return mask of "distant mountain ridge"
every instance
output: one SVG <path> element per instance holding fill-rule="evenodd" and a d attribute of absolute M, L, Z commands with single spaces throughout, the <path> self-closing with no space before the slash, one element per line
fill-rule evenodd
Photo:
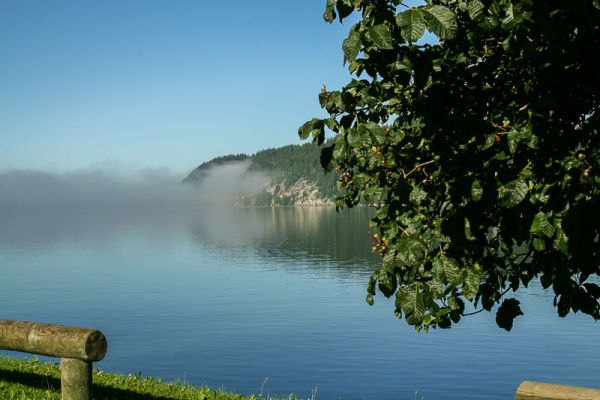
<path fill-rule="evenodd" d="M 270 180 L 266 186 L 258 188 L 254 194 L 239 195 L 233 200 L 234 204 L 252 206 L 282 206 L 303 205 L 326 206 L 335 205 L 334 201 L 338 191 L 336 184 L 338 177 L 335 171 L 325 174 L 320 164 L 320 154 L 321 148 L 311 143 L 300 145 L 289 145 L 279 148 L 262 150 L 251 156 L 246 154 L 228 155 L 215 158 L 198 166 L 184 179 L 182 183 L 201 184 L 214 168 L 228 164 L 245 162 L 249 163 L 248 172 L 260 172 L 266 174 Z"/>

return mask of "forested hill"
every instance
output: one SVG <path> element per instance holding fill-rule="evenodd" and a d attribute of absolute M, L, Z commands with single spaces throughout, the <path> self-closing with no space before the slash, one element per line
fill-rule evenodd
<path fill-rule="evenodd" d="M 182 182 L 200 184 L 208 175 L 211 169 L 230 163 L 249 162 L 248 173 L 257 171 L 265 173 L 270 178 L 270 182 L 265 186 L 258 188 L 255 193 L 239 196 L 234 200 L 237 204 L 258 206 L 317 205 L 333 205 L 337 192 L 336 184 L 338 175 L 333 171 L 327 174 L 324 173 L 319 161 L 321 148 L 311 143 L 307 143 L 303 145 L 290 145 L 279 148 L 262 150 L 251 156 L 245 154 L 229 155 L 216 158 L 202 164 L 194 169 Z"/>

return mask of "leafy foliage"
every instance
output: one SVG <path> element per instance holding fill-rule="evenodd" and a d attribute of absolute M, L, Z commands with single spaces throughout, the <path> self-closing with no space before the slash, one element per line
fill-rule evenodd
<path fill-rule="evenodd" d="M 522 313 L 518 301 L 508 295 L 527 286 L 534 278 L 555 292 L 554 304 L 560 316 L 580 311 L 600 319 L 600 287 L 593 281 L 600 269 L 600 177 L 599 124 L 600 76 L 595 70 L 600 63 L 600 3 L 596 0 L 429 0 L 420 7 L 408 7 L 399 0 L 328 0 L 324 17 L 329 23 L 359 11 L 363 17 L 352 28 L 341 46 L 352 80 L 340 91 L 321 90 L 318 101 L 331 117 L 309 121 L 299 129 L 299 137 L 323 144 L 326 127 L 336 133 L 336 141 L 322 149 L 321 162 L 326 171 L 336 168 L 340 175 L 338 185 L 345 193 L 335 201 L 338 207 L 357 205 L 361 199 L 382 205 L 372 222 L 379 233 L 373 237 L 382 257 L 382 266 L 370 277 L 367 300 L 371 304 L 378 288 L 386 296 L 396 295 L 396 314 L 418 329 L 448 328 L 466 314 L 465 301 L 490 312 L 497 304 L 497 324 L 509 331 L 515 318 Z M 417 44 L 427 30 L 439 38 L 438 44 Z"/>

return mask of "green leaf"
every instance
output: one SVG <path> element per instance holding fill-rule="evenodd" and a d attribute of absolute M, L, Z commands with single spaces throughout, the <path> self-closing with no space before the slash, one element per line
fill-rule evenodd
<path fill-rule="evenodd" d="M 333 157 L 335 160 L 339 160 L 344 157 L 345 154 L 347 149 L 346 142 L 343 137 L 344 136 L 340 136 L 336 139 L 335 146 L 333 152 Z"/>
<path fill-rule="evenodd" d="M 370 149 L 372 146 L 371 133 L 369 129 L 364 125 L 366 124 L 363 124 L 359 125 L 357 130 L 359 135 L 361 139 L 362 147 Z"/>
<path fill-rule="evenodd" d="M 351 147 L 356 148 L 360 148 L 362 145 L 362 140 L 360 135 L 357 129 L 351 129 L 348 133 L 347 137 L 348 143 Z"/>
<path fill-rule="evenodd" d="M 321 107 L 331 112 L 331 111 L 335 112 L 340 108 L 339 105 L 341 102 L 341 93 L 338 91 L 334 91 L 328 92 L 323 89 L 319 95 L 319 100 Z"/>
<path fill-rule="evenodd" d="M 465 306 L 464 302 L 461 298 L 453 296 L 448 297 L 448 304 L 452 310 L 460 314 L 464 312 Z M 457 322 L 459 321 L 455 321 L 453 322 Z"/>
<path fill-rule="evenodd" d="M 301 126 L 298 131 L 299 136 L 302 140 L 306 140 L 311 134 L 311 133 L 320 120 L 321 119 L 315 118 L 311 119 L 313 120 L 308 121 Z"/>
<path fill-rule="evenodd" d="M 427 197 L 427 192 L 426 192 L 419 186 L 415 186 L 417 187 L 414 187 L 409 196 L 409 200 L 414 203 L 416 204 L 420 204 L 422 200 L 426 199 Z"/>
<path fill-rule="evenodd" d="M 412 43 L 418 41 L 424 34 L 426 27 L 424 16 L 421 8 L 412 8 L 400 13 L 396 17 L 396 23 L 401 29 L 402 38 L 407 42 Z"/>
<path fill-rule="evenodd" d="M 456 14 L 447 7 L 439 5 L 429 5 L 422 8 L 424 15 L 424 17 L 428 25 L 428 29 L 442 40 L 446 40 L 453 39 L 456 35 L 457 31 Z"/>
<path fill-rule="evenodd" d="M 448 284 L 454 280 L 458 270 L 455 260 L 444 256 L 440 255 L 433 260 L 433 274 L 444 284 Z"/>
<path fill-rule="evenodd" d="M 326 9 L 323 15 L 324 20 L 330 23 L 332 23 L 334 20 L 336 16 L 335 9 L 334 11 L 337 1 L 338 0 L 327 0 L 326 7 Z"/>
<path fill-rule="evenodd" d="M 493 0 L 487 7 L 488 16 L 484 17 L 482 23 L 479 25 L 485 29 L 490 30 L 494 29 L 499 23 L 498 18 L 501 11 L 500 5 L 497 0 Z"/>
<path fill-rule="evenodd" d="M 383 267 L 386 269 L 391 270 L 395 267 L 397 263 L 396 254 L 396 250 L 392 249 L 390 249 L 385 255 L 383 258 Z"/>
<path fill-rule="evenodd" d="M 398 241 L 396 246 L 397 256 L 401 261 L 408 265 L 414 265 L 419 263 L 424 257 L 425 248 L 423 244 L 419 239 L 413 235 L 411 236 L 402 236 Z"/>
<path fill-rule="evenodd" d="M 503 29 L 508 30 L 512 29 L 513 28 L 515 24 L 514 9 L 513 5 L 509 3 L 507 8 L 505 10 L 505 16 L 502 20 L 501 24 Z"/>
<path fill-rule="evenodd" d="M 332 131 L 336 133 L 340 132 L 339 131 L 337 120 L 334 118 L 328 118 L 324 120 L 326 126 Z"/>
<path fill-rule="evenodd" d="M 600 288 L 597 284 L 591 283 L 584 283 L 583 285 L 588 293 L 592 296 L 597 299 L 600 298 Z"/>
<path fill-rule="evenodd" d="M 480 150 L 482 150 L 486 149 L 490 147 L 494 144 L 496 143 L 496 135 L 494 134 L 490 134 L 485 137 L 485 144 L 481 145 Z"/>
<path fill-rule="evenodd" d="M 499 327 L 509 331 L 512 329 L 514 320 L 518 315 L 524 315 L 520 308 L 520 302 L 513 298 L 510 299 L 505 299 L 498 309 L 496 317 L 496 322 Z"/>
<path fill-rule="evenodd" d="M 377 144 L 381 145 L 386 144 L 387 140 L 384 129 L 378 124 L 373 122 L 368 123 L 359 125 L 358 129 L 361 137 L 370 137 L 374 138 Z"/>
<path fill-rule="evenodd" d="M 368 29 L 369 36 L 372 41 L 375 45 L 381 49 L 393 49 L 392 37 L 388 27 L 383 24 L 379 24 Z"/>
<path fill-rule="evenodd" d="M 534 217 L 533 223 L 530 228 L 530 232 L 536 234 L 542 234 L 550 238 L 554 235 L 555 229 L 552 223 L 546 214 L 542 212 L 538 212 Z"/>
<path fill-rule="evenodd" d="M 482 198 L 483 190 L 482 186 L 478 180 L 474 180 L 471 186 L 471 199 L 474 201 L 478 201 Z"/>
<path fill-rule="evenodd" d="M 380 220 L 381 220 L 385 219 L 388 215 L 389 207 L 389 205 L 385 205 L 384 207 L 378 209 L 376 213 L 376 218 Z"/>
<path fill-rule="evenodd" d="M 366 174 L 362 173 L 359 173 L 353 176 L 352 182 L 357 188 L 362 189 L 364 188 L 364 186 L 368 179 L 368 177 Z"/>
<path fill-rule="evenodd" d="M 431 280 L 422 282 L 422 284 L 425 289 L 425 293 L 427 294 L 427 298 L 434 299 L 441 299 L 443 296 L 443 285 L 437 280 L 433 279 Z M 430 310 L 433 311 L 435 310 Z"/>
<path fill-rule="evenodd" d="M 339 16 L 339 18 L 340 24 L 343 20 L 343 19 L 350 15 L 354 10 L 354 5 L 352 1 L 345 0 L 339 1 L 341 0 L 338 0 L 336 5 L 336 9 Z"/>
<path fill-rule="evenodd" d="M 476 266 L 471 268 L 467 268 L 467 275 L 465 280 L 463 284 L 462 291 L 464 297 L 469 301 L 473 300 L 473 299 L 478 293 L 481 282 L 481 272 L 476 263 Z"/>
<path fill-rule="evenodd" d="M 467 5 L 468 13 L 470 17 L 473 21 L 478 22 L 482 21 L 484 17 L 483 11 L 484 7 L 483 3 L 479 0 L 472 0 L 467 2 Z"/>
<path fill-rule="evenodd" d="M 333 158 L 333 152 L 335 144 L 330 146 L 325 147 L 321 150 L 320 159 L 320 163 L 323 169 L 328 169 L 330 165 Z"/>
<path fill-rule="evenodd" d="M 318 118 L 314 118 L 311 120 L 306 122 L 299 128 L 298 129 L 298 136 L 300 136 L 300 139 L 305 140 L 310 136 L 310 131 L 311 133 L 314 121 Z"/>
<path fill-rule="evenodd" d="M 426 333 L 428 333 L 429 328 L 435 320 L 435 318 L 433 315 L 429 314 L 425 314 L 423 318 L 423 323 L 422 321 L 423 327 L 423 331 Z M 420 330 L 420 326 L 418 327 L 416 327 L 417 332 Z"/>
<path fill-rule="evenodd" d="M 553 247 L 560 250 L 564 255 L 568 256 L 570 255 L 569 248 L 567 241 L 564 235 L 564 234 L 554 240 L 553 243 Z"/>
<path fill-rule="evenodd" d="M 538 145 L 539 139 L 537 136 L 533 135 L 532 134 L 527 142 L 526 141 L 527 146 L 533 149 L 539 149 Z"/>
<path fill-rule="evenodd" d="M 413 74 L 412 73 L 412 69 L 413 65 L 411 61 L 408 57 L 404 57 L 401 59 L 396 60 L 393 64 L 390 64 L 393 70 L 397 71 L 401 71 L 409 75 Z M 398 102 L 401 100 L 397 98 L 393 98 L 390 102 L 394 101 Z"/>
<path fill-rule="evenodd" d="M 536 236 L 536 237 L 533 238 L 533 244 L 534 248 L 538 251 L 542 251 L 545 250 L 545 243 L 544 239 L 540 238 Z"/>
<path fill-rule="evenodd" d="M 513 128 L 509 133 L 507 136 L 510 154 L 514 154 L 516 151 L 518 143 L 522 138 L 519 131 Z"/>
<path fill-rule="evenodd" d="M 464 220 L 464 232 L 466 239 L 470 241 L 475 239 L 473 235 L 472 235 L 470 222 L 468 218 L 465 217 Z"/>
<path fill-rule="evenodd" d="M 387 191 L 385 188 L 377 187 L 373 187 L 372 197 L 374 202 L 381 202 L 385 200 L 387 196 Z"/>
<path fill-rule="evenodd" d="M 386 272 L 379 275 L 378 282 L 378 287 L 382 294 L 387 298 L 391 297 L 396 291 L 397 285 L 396 279 L 394 275 Z"/>
<path fill-rule="evenodd" d="M 353 61 L 357 57 L 360 52 L 362 43 L 361 42 L 360 34 L 357 30 L 352 30 L 347 38 L 343 42 L 342 47 L 344 54 L 344 63 Z"/>
<path fill-rule="evenodd" d="M 506 136 L 508 143 L 509 153 L 514 154 L 515 153 L 517 148 L 519 139 L 518 132 L 511 130 L 507 136 L 506 134 Z"/>
<path fill-rule="evenodd" d="M 422 323 L 425 311 L 425 306 L 422 293 L 419 289 L 419 283 L 415 283 L 401 289 L 402 295 L 401 307 L 404 312 L 406 320 L 410 325 L 418 325 Z"/>
<path fill-rule="evenodd" d="M 461 313 L 457 310 L 452 310 L 450 313 L 450 317 L 452 321 L 452 322 L 457 323 L 461 320 Z"/>
<path fill-rule="evenodd" d="M 323 120 L 318 120 L 313 126 L 312 134 L 313 138 L 313 142 L 319 145 L 323 144 L 323 143 L 325 139 L 325 129 L 324 131 L 325 126 Z"/>
<path fill-rule="evenodd" d="M 517 180 L 510 182 L 502 187 L 500 189 L 499 198 L 502 199 L 502 204 L 504 207 L 511 208 L 520 203 L 526 196 L 529 190 L 527 183 L 521 179 L 517 179 Z"/>
<path fill-rule="evenodd" d="M 389 239 L 395 238 L 398 234 L 399 230 L 399 227 L 396 221 L 391 221 L 385 226 L 386 230 L 385 237 Z"/>

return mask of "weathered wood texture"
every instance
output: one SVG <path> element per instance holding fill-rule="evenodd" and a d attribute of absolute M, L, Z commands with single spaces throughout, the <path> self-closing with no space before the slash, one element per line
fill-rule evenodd
<path fill-rule="evenodd" d="M 92 362 L 84 361 L 78 359 L 68 358 L 61 358 L 61 391 L 63 400 L 92 400 Z"/>
<path fill-rule="evenodd" d="M 0 320 L 0 349 L 17 351 L 62 358 L 72 358 L 87 361 L 99 361 L 103 359 L 107 351 L 107 340 L 99 330 L 48 324 L 7 320 Z"/>
<path fill-rule="evenodd" d="M 515 396 L 515 400 L 596 400 L 600 400 L 600 390 L 588 388 L 544 383 L 525 381 L 518 388 Z"/>

